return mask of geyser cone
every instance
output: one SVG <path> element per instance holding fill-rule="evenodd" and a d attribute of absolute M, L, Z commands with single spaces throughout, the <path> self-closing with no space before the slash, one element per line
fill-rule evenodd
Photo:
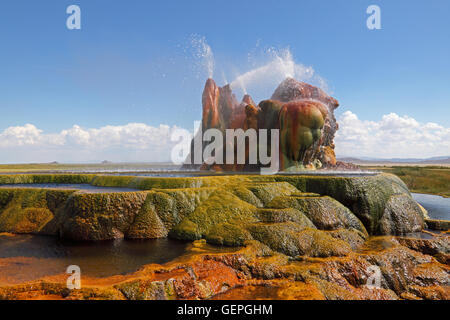
<path fill-rule="evenodd" d="M 202 127 L 204 131 L 211 128 L 219 129 L 226 138 L 226 129 L 240 129 L 244 130 L 253 129 L 267 129 L 270 135 L 270 129 L 280 129 L 280 171 L 292 166 L 304 166 L 308 168 L 317 168 L 321 166 L 332 167 L 336 165 L 333 142 L 335 133 L 338 128 L 334 115 L 334 111 L 339 105 L 338 101 L 319 88 L 292 78 L 287 78 L 277 87 L 270 100 L 265 100 L 256 105 L 250 95 L 246 94 L 239 104 L 229 84 L 219 88 L 213 79 L 207 79 L 202 97 L 203 111 Z M 211 166 L 203 164 L 202 168 L 229 169 L 240 171 L 248 169 L 250 167 L 229 163 L 225 165 L 217 164 Z M 249 145 L 245 144 L 247 157 Z M 208 145 L 203 142 L 203 149 Z M 220 153 L 227 149 L 223 148 Z M 249 163 L 247 158 L 245 163 Z"/>

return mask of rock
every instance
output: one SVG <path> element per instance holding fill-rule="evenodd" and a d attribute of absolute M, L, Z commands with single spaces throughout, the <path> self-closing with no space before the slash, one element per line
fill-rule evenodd
<path fill-rule="evenodd" d="M 247 106 L 250 106 L 249 105 L 254 107 L 256 105 L 252 99 L 247 93 L 243 98 L 241 103 L 239 105 L 235 106 L 234 106 L 229 123 L 229 128 L 232 129 L 237 129 L 241 128 L 241 129 L 245 128 L 246 120 L 248 115 L 247 112 Z M 257 129 L 257 128 L 256 124 L 255 126 L 251 126 L 251 128 L 253 128 Z"/>
<path fill-rule="evenodd" d="M 427 239 L 403 236 L 398 238 L 399 243 L 408 248 L 432 256 L 441 255 L 441 256 L 450 254 L 450 236 L 444 235 L 437 235 Z"/>
<path fill-rule="evenodd" d="M 271 223 L 290 222 L 294 222 L 309 228 L 316 228 L 309 218 L 299 210 L 293 208 L 275 209 L 264 208 L 257 211 L 257 215 L 262 222 Z"/>
<path fill-rule="evenodd" d="M 317 101 L 326 106 L 327 111 L 324 117 L 325 122 L 319 146 L 319 150 L 309 150 L 308 158 L 307 161 L 311 161 L 317 158 L 320 160 L 325 167 L 333 166 L 337 159 L 329 157 L 333 154 L 328 150 L 321 147 L 327 147 L 334 151 L 334 137 L 336 132 L 339 128 L 334 115 L 334 111 L 339 105 L 337 100 L 329 96 L 322 90 L 306 83 L 297 81 L 291 78 L 286 78 L 277 88 L 271 98 L 272 99 L 287 103 L 288 102 L 302 100 L 312 101 Z M 327 157 L 322 153 L 327 151 Z M 327 161 L 329 158 L 330 162 Z"/>
<path fill-rule="evenodd" d="M 304 188 L 305 191 L 318 193 L 332 197 L 351 210 L 361 221 L 370 234 L 401 234 L 421 230 L 424 225 L 424 218 L 420 209 L 412 198 L 406 186 L 398 177 L 388 174 L 380 174 L 369 178 L 368 177 L 346 178 L 342 177 L 330 178 L 325 178 L 317 177 L 313 179 L 308 179 Z"/>
<path fill-rule="evenodd" d="M 273 100 L 277 100 L 283 102 L 289 102 L 299 100 L 314 100 L 319 101 L 326 105 L 332 110 L 336 109 L 339 105 L 337 100 L 329 96 L 321 89 L 303 82 L 300 82 L 292 78 L 287 78 L 277 87 L 271 98 Z"/>
<path fill-rule="evenodd" d="M 57 215 L 57 211 L 61 210 L 65 203 L 69 198 L 73 191 L 46 190 L 40 189 L 4 189 L 0 191 L 0 232 L 21 233 L 39 233 L 53 235 L 57 232 L 49 226 Z"/>
<path fill-rule="evenodd" d="M 306 229 L 299 233 L 299 255 L 305 256 L 317 257 L 321 257 L 344 256 L 351 252 L 351 246 L 345 241 L 331 236 L 329 232 L 311 229 Z"/>
<path fill-rule="evenodd" d="M 280 168 L 288 168 L 292 166 L 304 165 L 313 159 L 306 159 L 307 151 L 311 148 L 315 149 L 319 147 L 319 141 L 322 136 L 322 129 L 324 125 L 324 119 L 327 114 L 326 107 L 319 102 L 309 101 L 296 101 L 284 104 L 279 114 L 280 139 Z"/>
<path fill-rule="evenodd" d="M 346 229 L 340 228 L 342 229 L 338 229 L 328 232 L 328 234 L 333 238 L 342 240 L 349 244 L 352 249 L 352 250 L 356 250 L 362 246 L 367 238 L 367 234 L 364 233 L 355 229 Z"/>
<path fill-rule="evenodd" d="M 382 216 L 380 220 L 379 231 L 382 234 L 403 234 L 421 231 L 424 225 L 424 219 L 422 211 L 415 201 L 407 194 L 402 194 L 398 195 L 392 195 L 387 202 Z"/>
<path fill-rule="evenodd" d="M 285 243 L 277 241 L 275 243 L 286 249 L 292 248 L 295 252 L 303 249 L 306 255 L 293 259 L 272 250 L 260 242 L 253 240 L 245 242 L 245 247 L 234 250 L 227 248 L 212 248 L 206 244 L 204 240 L 192 243 L 191 249 L 183 258 L 164 265 L 153 264 L 145 266 L 135 273 L 98 279 L 92 278 L 88 279 L 90 285 L 72 291 L 67 295 L 66 282 L 67 276 L 63 274 L 52 279 L 16 285 L 0 285 L 0 299 L 47 299 L 52 298 L 81 299 L 122 299 L 133 300 L 210 299 L 215 297 L 233 299 L 243 298 L 250 299 L 328 299 L 355 300 L 359 299 L 374 300 L 399 299 L 449 299 L 449 267 L 439 263 L 431 257 L 409 249 L 399 244 L 394 237 L 373 237 L 357 252 L 342 252 L 342 243 L 339 249 L 332 242 L 344 241 L 330 236 L 342 231 L 323 231 L 306 228 L 299 230 L 291 222 L 273 231 L 284 229 L 288 232 L 280 233 L 282 237 L 290 232 L 299 233 L 299 244 L 294 244 L 294 238 Z M 381 273 L 381 288 L 367 288 L 367 280 L 372 274 L 370 267 L 378 266 Z M 316 252 L 329 252 L 326 257 L 316 257 Z M 271 228 L 263 229 L 254 232 L 271 233 Z"/>
<path fill-rule="evenodd" d="M 450 230 L 450 221 L 445 220 L 427 219 L 425 221 L 427 225 L 431 230 L 444 231 Z"/>
<path fill-rule="evenodd" d="M 61 218 L 62 222 L 59 231 L 60 236 L 65 238 L 77 240 L 104 240 L 120 238 L 124 237 L 127 233 L 131 224 L 134 222 L 135 218 L 139 213 L 147 197 L 147 192 L 129 192 L 127 193 L 99 194 L 74 194 L 68 201 Z M 132 234 L 134 235 L 136 231 L 134 230 Z"/>
<path fill-rule="evenodd" d="M 249 190 L 259 199 L 261 203 L 261 207 L 267 206 L 275 197 L 282 196 L 288 196 L 294 193 L 299 193 L 299 190 L 290 184 L 286 182 L 272 182 L 270 183 L 256 183 L 246 184 L 245 187 Z"/>
<path fill-rule="evenodd" d="M 153 198 L 151 195 L 148 195 L 145 201 L 135 216 L 134 220 L 127 232 L 127 238 L 134 239 L 149 239 L 164 238 L 168 236 L 168 231 L 157 212 L 155 207 L 152 202 Z"/>
<path fill-rule="evenodd" d="M 260 108 L 260 112 L 258 114 L 258 129 L 268 129 L 270 134 L 270 129 L 279 129 L 279 114 L 283 106 L 282 102 L 275 100 L 264 100 L 259 103 L 258 107 Z M 269 137 L 267 141 L 271 141 Z"/>
<path fill-rule="evenodd" d="M 352 163 L 344 162 L 340 161 L 336 161 L 336 163 L 334 166 L 332 162 L 331 161 L 327 167 L 329 169 L 335 170 L 350 171 L 360 171 L 361 169 L 359 166 Z M 326 154 L 325 154 L 322 156 L 326 156 Z M 327 151 L 325 150 L 324 150 L 325 152 Z"/>
<path fill-rule="evenodd" d="M 432 286 L 425 287 L 415 286 L 411 286 L 409 289 L 411 293 L 417 296 L 418 298 L 426 300 L 449 300 L 450 298 L 450 293 L 448 289 L 448 287 Z"/>
<path fill-rule="evenodd" d="M 54 235 L 77 240 L 102 240 L 120 238 L 154 238 L 170 236 L 188 240 L 204 238 L 209 234 L 213 235 L 212 228 L 224 223 L 240 228 L 244 235 L 247 225 L 257 223 L 277 223 L 292 222 L 301 226 L 314 227 L 329 231 L 340 229 L 356 230 L 364 234 L 401 234 L 420 230 L 424 226 L 423 217 L 404 184 L 396 177 L 386 173 L 374 176 L 356 177 L 345 177 L 290 175 L 262 176 L 241 175 L 189 178 L 163 178 L 80 175 L 70 177 L 63 175 L 6 177 L 0 175 L 0 180 L 24 181 L 38 179 L 40 183 L 50 183 L 54 181 L 69 183 L 87 182 L 100 186 L 130 187 L 148 190 L 136 192 L 123 192 L 99 194 L 81 193 L 70 190 L 22 189 L 0 189 L 0 232 L 31 233 Z M 227 230 L 235 230 L 227 227 L 214 232 L 223 234 Z M 225 242 L 234 242 L 221 235 Z M 349 243 L 355 243 L 348 237 Z"/>
<path fill-rule="evenodd" d="M 223 124 L 224 120 L 223 118 L 222 111 L 219 106 L 220 91 L 216 84 L 212 79 L 208 79 L 205 85 L 202 97 L 203 112 L 202 121 L 202 126 L 204 130 L 211 128 L 223 129 Z"/>
<path fill-rule="evenodd" d="M 269 146 L 271 139 L 271 129 L 281 129 L 279 142 L 281 146 L 280 169 L 284 170 L 291 167 L 314 169 L 323 167 L 328 168 L 335 168 L 337 164 L 334 149 L 334 137 L 338 127 L 334 113 L 339 104 L 337 100 L 327 95 L 323 90 L 305 83 L 288 78 L 279 85 L 272 96 L 271 100 L 261 101 L 257 107 L 249 95 L 245 95 L 239 104 L 229 85 L 219 88 L 212 79 L 207 79 L 202 98 L 203 111 L 202 126 L 203 132 L 210 128 L 219 129 L 225 135 L 226 129 L 241 129 L 245 131 L 249 129 L 268 129 L 269 137 L 265 143 Z M 248 146 L 246 146 L 246 165 L 231 163 L 226 164 L 206 162 L 202 165 L 185 165 L 186 168 L 200 168 L 204 170 L 227 171 L 255 171 L 261 167 L 261 163 L 250 166 Z M 223 146 L 219 151 L 225 154 L 227 148 L 231 148 L 224 139 Z M 193 160 L 194 142 L 191 146 L 191 153 L 188 157 L 190 164 Z M 208 145 L 203 142 L 202 150 Z M 233 152 L 237 152 L 236 147 Z"/>
<path fill-rule="evenodd" d="M 298 256 L 309 256 L 318 257 L 339 256 L 347 254 L 351 251 L 350 246 L 345 242 L 341 240 L 337 240 L 329 235 L 325 232 L 314 229 L 308 228 L 292 222 L 285 223 L 263 224 L 251 224 L 248 229 L 253 238 L 265 244 L 273 250 L 293 257 Z"/>
<path fill-rule="evenodd" d="M 222 223 L 227 223 L 237 225 L 243 225 L 257 221 L 256 214 L 256 207 L 248 203 L 243 201 L 231 193 L 224 190 L 218 190 L 211 194 L 209 198 L 201 203 L 197 208 L 182 221 L 182 223 L 172 230 L 172 236 L 183 239 L 186 232 L 197 235 L 199 239 L 209 233 L 209 232 L 212 227 Z"/>
<path fill-rule="evenodd" d="M 336 168 L 338 164 L 336 160 L 336 156 L 333 148 L 329 146 L 321 146 L 318 160 L 325 164 L 329 167 Z M 351 168 L 344 168 L 348 170 Z"/>
<path fill-rule="evenodd" d="M 238 226 L 231 224 L 226 223 L 222 223 L 211 227 L 205 237 L 208 243 L 219 245 L 230 246 L 234 247 L 239 246 L 243 246 L 246 241 L 252 239 L 252 238 L 248 231 Z"/>
<path fill-rule="evenodd" d="M 361 222 L 352 212 L 337 201 L 329 197 L 305 197 L 294 195 L 296 196 L 284 197 L 277 197 L 267 206 L 274 208 L 294 208 L 305 214 L 318 229 L 327 230 L 334 230 L 342 228 L 354 229 L 359 231 L 363 234 L 367 235 L 367 232 L 364 226 Z"/>

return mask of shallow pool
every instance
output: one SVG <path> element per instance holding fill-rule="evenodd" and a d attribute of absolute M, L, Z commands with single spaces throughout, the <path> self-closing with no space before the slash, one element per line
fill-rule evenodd
<path fill-rule="evenodd" d="M 65 273 L 66 269 L 69 265 L 78 265 L 81 269 L 82 275 L 93 277 L 106 277 L 121 274 L 132 273 L 144 265 L 154 263 L 161 264 L 172 260 L 184 254 L 188 246 L 187 242 L 170 239 L 134 240 L 121 240 L 94 242 L 76 242 L 66 241 L 53 237 L 26 235 L 0 235 L 0 282 L 15 283 L 35 280 L 47 276 Z"/>
<path fill-rule="evenodd" d="M 446 220 L 450 220 L 450 198 L 445 198 L 440 196 L 434 195 L 424 194 L 412 193 L 413 198 L 427 210 L 429 215 L 431 219 Z"/>

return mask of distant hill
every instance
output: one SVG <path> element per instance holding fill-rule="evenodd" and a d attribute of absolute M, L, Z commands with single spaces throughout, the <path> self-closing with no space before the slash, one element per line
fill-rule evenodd
<path fill-rule="evenodd" d="M 388 159 L 384 158 L 373 158 L 363 157 L 359 158 L 355 157 L 341 157 L 343 158 L 338 157 L 338 160 L 345 162 L 349 162 L 359 164 L 388 163 L 392 163 L 403 164 L 401 163 L 410 164 L 416 164 L 420 165 L 429 164 L 450 164 L 450 156 L 445 156 L 441 157 L 434 157 L 422 159 L 416 158 L 392 158 Z"/>
<path fill-rule="evenodd" d="M 446 157 L 448 158 L 436 159 L 434 159 L 432 158 L 421 161 L 420 163 L 429 164 L 450 164 L 450 157 Z"/>

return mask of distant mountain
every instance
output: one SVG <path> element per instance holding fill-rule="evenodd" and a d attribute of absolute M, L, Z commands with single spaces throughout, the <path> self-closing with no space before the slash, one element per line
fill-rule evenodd
<path fill-rule="evenodd" d="M 434 159 L 432 158 L 421 161 L 420 163 L 429 164 L 450 164 L 450 157 L 442 157 L 444 158 L 439 157 L 439 159 Z"/>
<path fill-rule="evenodd" d="M 405 163 L 428 164 L 450 164 L 450 156 L 442 156 L 438 157 L 434 157 L 422 159 L 418 158 L 379 158 L 359 157 L 361 158 L 353 157 L 341 157 L 343 158 L 338 157 L 338 160 L 345 162 L 359 163 L 363 164 L 364 163 Z"/>
<path fill-rule="evenodd" d="M 362 159 L 351 157 L 341 157 L 343 158 L 337 157 L 337 160 L 344 162 L 363 162 L 368 160 Z"/>

